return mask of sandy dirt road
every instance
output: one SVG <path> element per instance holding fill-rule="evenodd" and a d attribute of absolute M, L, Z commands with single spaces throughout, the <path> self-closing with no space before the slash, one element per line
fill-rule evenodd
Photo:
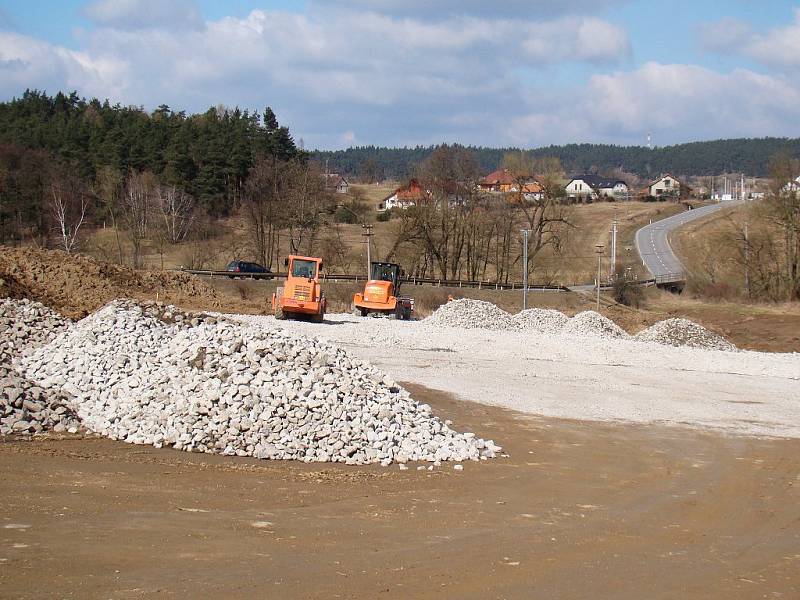
<path fill-rule="evenodd" d="M 467 465 L 462 473 L 447 466 L 432 472 L 392 468 L 307 465 L 189 454 L 98 439 L 0 441 L 0 595 L 4 598 L 605 598 L 798 598 L 800 587 L 800 440 L 762 440 L 664 427 L 592 423 L 539 418 L 488 406 L 455 401 L 444 394 L 409 385 L 415 395 L 460 429 L 472 429 L 502 442 L 510 457 Z"/>

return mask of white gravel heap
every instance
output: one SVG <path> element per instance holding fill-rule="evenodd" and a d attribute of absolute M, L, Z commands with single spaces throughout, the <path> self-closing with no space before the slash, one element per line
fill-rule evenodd
<path fill-rule="evenodd" d="M 638 341 L 655 343 L 673 346 L 685 346 L 696 348 L 730 351 L 734 351 L 738 349 L 723 337 L 690 320 L 679 318 L 672 318 L 658 322 L 637 334 L 634 339 Z"/>
<path fill-rule="evenodd" d="M 611 320 L 594 311 L 583 311 L 570 318 L 562 330 L 564 334 L 576 336 L 589 336 L 607 339 L 626 339 L 630 338 L 629 334 Z"/>
<path fill-rule="evenodd" d="M 19 356 L 27 349 L 47 343 L 71 325 L 71 321 L 40 303 L 26 299 L 18 300 L 6 298 L 0 298 L 0 364 L 10 364 L 13 359 Z"/>
<path fill-rule="evenodd" d="M 512 319 L 511 315 L 490 302 L 464 298 L 445 303 L 423 321 L 427 326 L 472 329 L 507 330 L 512 328 Z"/>
<path fill-rule="evenodd" d="M 46 391 L 29 380 L 21 376 L 8 366 L 0 364 L 0 435 L 17 434 L 35 434 L 49 431 L 74 433 L 78 431 L 79 422 L 71 408 L 68 400 L 64 395 L 54 391 Z"/>
<path fill-rule="evenodd" d="M 557 310 L 552 309 L 532 308 L 520 312 L 512 316 L 513 328 L 520 331 L 530 331 L 548 334 L 558 333 L 562 331 L 569 319 L 565 314 Z"/>
<path fill-rule="evenodd" d="M 67 399 L 63 394 L 47 392 L 21 375 L 13 368 L 12 363 L 26 352 L 48 342 L 71 326 L 71 322 L 47 307 L 35 301 L 0 298 L 0 435 L 19 434 L 34 434 L 49 431 L 62 432 L 67 431 L 76 432 L 79 425 Z"/>
<path fill-rule="evenodd" d="M 28 376 L 49 389 L 63 389 L 74 398 L 79 416 L 86 428 L 102 435 L 132 443 L 174 447 L 181 450 L 276 459 L 342 462 L 352 464 L 481 459 L 493 457 L 501 449 L 490 441 L 480 440 L 471 433 L 457 433 L 431 414 L 430 406 L 416 403 L 409 394 L 371 365 L 326 342 L 277 329 L 269 330 L 209 316 L 187 316 L 171 307 L 141 305 L 130 301 L 116 301 L 83 320 L 72 329 L 22 361 Z"/>

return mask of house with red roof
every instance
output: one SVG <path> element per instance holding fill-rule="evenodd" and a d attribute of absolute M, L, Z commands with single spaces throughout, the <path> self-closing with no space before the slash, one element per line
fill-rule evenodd
<path fill-rule="evenodd" d="M 377 210 L 382 212 L 396 208 L 406 209 L 419 203 L 430 195 L 422 186 L 417 179 L 412 178 L 409 183 L 396 189 L 394 192 L 382 200 L 378 205 Z"/>

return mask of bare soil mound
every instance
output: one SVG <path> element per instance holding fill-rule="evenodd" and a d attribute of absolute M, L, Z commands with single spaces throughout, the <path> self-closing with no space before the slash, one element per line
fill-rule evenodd
<path fill-rule="evenodd" d="M 119 297 L 130 297 L 140 299 L 151 299 L 156 297 L 160 300 L 179 305 L 190 305 L 219 306 L 219 298 L 216 291 L 192 275 L 170 271 L 140 270 L 99 261 L 87 256 L 70 254 L 60 251 L 25 248 L 0 247 L 0 295 L 15 298 L 27 298 L 38 301 L 69 317 L 81 318 Z"/>

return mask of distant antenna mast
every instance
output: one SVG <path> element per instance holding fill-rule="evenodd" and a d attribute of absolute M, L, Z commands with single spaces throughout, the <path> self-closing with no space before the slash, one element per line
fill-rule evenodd
<path fill-rule="evenodd" d="M 649 132 L 648 131 L 647 138 L 647 145 L 648 149 L 652 150 L 653 149 L 652 140 L 652 134 Z"/>

